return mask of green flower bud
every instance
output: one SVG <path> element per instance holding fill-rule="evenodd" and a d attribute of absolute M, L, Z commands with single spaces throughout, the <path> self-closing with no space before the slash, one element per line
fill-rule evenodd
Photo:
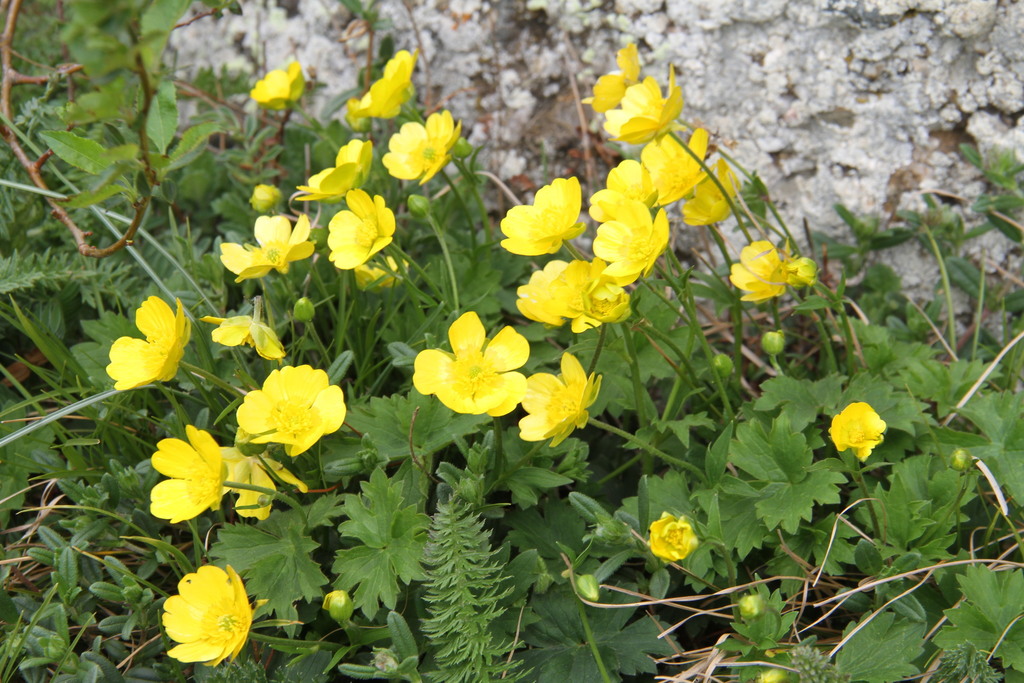
<path fill-rule="evenodd" d="M 734 367 L 734 363 L 731 357 L 725 354 L 716 354 L 713 359 L 712 364 L 716 373 L 720 376 L 727 377 L 733 372 Z"/>
<path fill-rule="evenodd" d="M 973 467 L 974 458 L 970 452 L 962 448 L 957 448 L 952 453 L 950 459 L 950 467 L 955 470 L 961 472 L 967 471 Z"/>
<path fill-rule="evenodd" d="M 575 585 L 578 592 L 581 597 L 589 601 L 594 602 L 598 601 L 600 594 L 600 588 L 595 576 L 591 574 L 583 574 L 575 577 Z"/>
<path fill-rule="evenodd" d="M 252 208 L 261 213 L 270 213 L 277 205 L 281 199 L 281 193 L 278 188 L 269 185 L 259 184 L 254 189 L 249 201 Z"/>
<path fill-rule="evenodd" d="M 323 609 L 327 610 L 334 621 L 340 625 L 346 625 L 354 611 L 354 604 L 346 590 L 335 590 L 325 595 L 322 605 Z"/>
<path fill-rule="evenodd" d="M 473 152 L 473 147 L 465 138 L 460 136 L 454 145 L 451 150 L 451 155 L 455 158 L 461 159 L 470 156 Z"/>
<path fill-rule="evenodd" d="M 764 614 L 766 607 L 765 599 L 758 594 L 751 594 L 741 597 L 737 604 L 740 614 L 744 620 L 750 621 L 758 618 Z"/>
<path fill-rule="evenodd" d="M 243 455 L 250 457 L 263 453 L 268 449 L 268 444 L 251 443 L 252 435 L 240 428 L 236 429 L 235 446 Z"/>
<path fill-rule="evenodd" d="M 407 198 L 407 206 L 410 213 L 413 217 L 422 219 L 427 217 L 430 213 L 430 201 L 426 197 L 419 195 L 413 195 Z"/>
<path fill-rule="evenodd" d="M 293 315 L 296 320 L 303 322 L 309 322 L 313 319 L 315 307 L 312 301 L 307 297 L 302 297 L 295 302 L 293 309 Z"/>
<path fill-rule="evenodd" d="M 780 331 L 771 331 L 765 333 L 762 337 L 761 343 L 763 351 L 771 356 L 775 356 L 783 351 L 785 344 L 785 339 L 784 334 Z"/>
<path fill-rule="evenodd" d="M 398 667 L 398 660 L 395 654 L 390 649 L 376 649 L 374 653 L 373 666 L 384 673 L 395 673 Z"/>

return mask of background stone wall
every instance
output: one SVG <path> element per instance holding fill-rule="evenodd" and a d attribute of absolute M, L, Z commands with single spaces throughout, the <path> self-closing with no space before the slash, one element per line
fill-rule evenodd
<path fill-rule="evenodd" d="M 669 63 L 675 65 L 684 96 L 684 119 L 708 128 L 742 163 L 760 173 L 795 233 L 805 218 L 812 229 L 841 234 L 846 230 L 831 206 L 839 201 L 858 214 L 892 215 L 897 209 L 921 206 L 920 189 L 939 189 L 974 198 L 983 187 L 979 175 L 958 156 L 958 144 L 1011 148 L 1024 158 L 1024 2 L 1003 0 L 379 0 L 378 9 L 392 24 L 396 48 L 421 49 L 415 80 L 420 97 L 450 108 L 472 143 L 487 143 L 490 168 L 522 193 L 555 176 L 585 175 L 584 146 L 596 153 L 607 151 L 598 117 L 587 107 L 579 108 L 570 78 L 577 76 L 580 97 L 588 96 L 596 76 L 615 68 L 615 50 L 637 41 L 644 75 L 654 75 L 664 84 Z M 365 58 L 366 38 L 338 0 L 243 0 L 244 15 L 202 20 L 173 36 L 181 68 L 214 65 L 257 72 L 298 59 L 324 84 L 316 101 L 320 106 L 354 86 L 358 64 Z M 905 257 L 919 247 L 908 244 L 890 255 L 909 286 L 934 282 L 934 267 L 911 268 Z M 991 235 L 972 247 L 1005 260 L 1010 243 L 1003 236 Z M 582 114 L 591 133 L 584 139 L 579 125 Z M 594 182 L 603 183 L 605 165 L 598 165 Z"/>

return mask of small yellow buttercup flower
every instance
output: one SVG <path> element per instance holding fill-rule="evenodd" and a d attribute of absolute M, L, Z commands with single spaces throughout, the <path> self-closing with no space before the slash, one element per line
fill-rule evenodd
<path fill-rule="evenodd" d="M 604 276 L 606 265 L 601 259 L 596 258 L 591 262 L 576 260 L 570 263 L 557 260 L 549 262 L 542 271 L 534 271 L 528 284 L 518 287 L 517 307 L 525 317 L 552 326 L 560 326 L 570 319 L 573 333 L 579 333 L 606 323 L 620 322 L 630 315 L 630 298 L 628 293 L 612 279 Z"/>
<path fill-rule="evenodd" d="M 746 301 L 761 302 L 782 295 L 785 291 L 787 279 L 783 257 L 769 241 L 759 240 L 742 249 L 739 262 L 732 265 L 729 278 L 733 285 L 746 292 L 740 299 Z"/>
<path fill-rule="evenodd" d="M 310 177 L 306 185 L 297 186 L 298 190 L 307 194 L 294 198 L 298 201 L 319 201 L 325 203 L 334 203 L 340 201 L 349 190 L 361 186 L 366 180 L 371 169 L 373 149 L 372 141 L 364 141 L 355 139 L 341 147 L 336 156 L 335 167 L 328 168 Z"/>
<path fill-rule="evenodd" d="M 696 226 L 707 225 L 723 220 L 730 215 L 731 210 L 728 198 L 735 197 L 737 190 L 736 179 L 725 160 L 721 159 L 717 162 L 714 174 L 726 191 L 727 195 L 722 193 L 717 184 L 707 177 L 697 185 L 694 197 L 688 200 L 683 207 L 683 217 L 685 223 Z"/>
<path fill-rule="evenodd" d="M 172 523 L 192 519 L 207 509 L 215 509 L 220 503 L 225 475 L 220 447 L 209 433 L 189 425 L 185 429 L 188 442 L 175 438 L 162 439 L 158 444 L 158 449 L 151 457 L 152 468 L 171 478 L 160 482 L 152 489 L 150 511 L 155 517 L 168 520 Z"/>
<path fill-rule="evenodd" d="M 833 418 L 829 431 L 830 436 L 837 450 L 841 452 L 853 448 L 857 458 L 862 461 L 867 459 L 874 448 L 883 442 L 883 434 L 887 425 L 869 404 L 864 402 L 856 402 L 850 404 L 840 413 Z"/>
<path fill-rule="evenodd" d="M 121 390 L 131 389 L 156 381 L 170 381 L 175 375 L 191 333 L 191 324 L 185 315 L 180 301 L 176 299 L 176 313 L 159 297 L 151 296 L 136 310 L 135 319 L 137 328 L 146 336 L 145 340 L 122 336 L 113 342 L 109 352 L 110 363 L 106 368 L 107 373 L 115 382 L 114 389 Z"/>
<path fill-rule="evenodd" d="M 576 176 L 566 179 L 560 178 L 537 190 L 533 205 L 512 206 L 499 226 L 508 239 L 503 239 L 500 245 L 513 254 L 530 256 L 555 253 L 560 249 L 563 242 L 579 236 L 585 230 L 585 225 L 578 221 L 582 202 L 580 184 Z"/>
<path fill-rule="evenodd" d="M 363 264 L 372 256 L 392 242 L 396 226 L 394 214 L 385 204 L 384 198 L 380 196 L 371 197 L 363 190 L 355 189 L 347 192 L 346 201 L 349 209 L 336 213 L 329 222 L 328 244 L 331 250 L 330 259 L 339 269 L 348 270 L 353 269 Z"/>
<path fill-rule="evenodd" d="M 323 436 L 338 431 L 344 422 L 346 410 L 342 388 L 329 384 L 328 373 L 305 364 L 296 367 L 288 366 L 271 372 L 260 390 L 251 391 L 246 396 L 236 415 L 239 427 L 250 434 L 252 443 L 282 443 L 288 456 L 296 456 L 306 451 Z"/>
<path fill-rule="evenodd" d="M 658 258 L 667 249 L 669 232 L 668 220 L 664 209 L 660 209 L 652 220 L 650 209 L 643 203 L 637 200 L 625 200 L 612 207 L 613 219 L 600 225 L 593 243 L 594 255 L 609 263 L 603 275 L 618 279 L 618 284 L 626 284 L 649 274 Z"/>
<path fill-rule="evenodd" d="M 268 474 L 266 467 L 272 469 L 275 477 L 294 486 L 303 493 L 308 491 L 307 485 L 296 477 L 280 463 L 268 457 L 262 459 L 254 456 L 246 456 L 235 447 L 221 448 L 221 455 L 227 471 L 226 480 L 276 490 L 275 479 Z M 263 520 L 269 516 L 271 509 L 271 502 L 261 500 L 263 494 L 252 490 L 229 488 L 238 495 L 235 508 L 238 515 Z"/>
<path fill-rule="evenodd" d="M 615 205 L 626 199 L 639 200 L 649 207 L 653 207 L 658 197 L 658 191 L 649 172 L 636 160 L 625 160 L 609 171 L 605 188 L 591 195 L 589 214 L 597 222 L 602 223 L 613 219 Z"/>
<path fill-rule="evenodd" d="M 298 62 L 292 62 L 286 70 L 271 70 L 265 77 L 257 82 L 250 92 L 250 97 L 257 102 L 261 108 L 276 110 L 282 110 L 295 103 L 300 99 L 303 92 L 305 83 L 301 66 Z"/>
<path fill-rule="evenodd" d="M 634 144 L 643 144 L 663 135 L 672 129 L 682 109 L 683 103 L 681 90 L 675 83 L 674 68 L 670 67 L 669 84 L 666 96 L 662 97 L 660 87 L 654 77 L 648 77 L 641 82 L 627 88 L 618 108 L 607 111 L 604 129 L 616 140 Z"/>
<path fill-rule="evenodd" d="M 691 192 L 706 175 L 697 161 L 672 136 L 665 136 L 649 143 L 641 150 L 641 159 L 644 166 L 650 173 L 658 192 L 657 204 L 662 206 L 675 202 Z M 691 135 L 687 146 L 701 161 L 706 156 L 708 143 L 708 132 L 703 129 L 697 129 Z"/>
<path fill-rule="evenodd" d="M 424 124 L 413 122 L 407 122 L 389 139 L 389 152 L 383 156 L 382 163 L 392 176 L 399 179 L 414 180 L 419 179 L 421 185 L 425 183 L 443 168 L 450 160 L 450 151 L 461 135 L 461 122 L 455 124 L 449 111 L 445 110 L 430 115 Z"/>
<path fill-rule="evenodd" d="M 258 184 L 255 187 L 249 201 L 253 209 L 262 213 L 268 213 L 272 211 L 280 201 L 282 196 L 280 190 L 274 186 L 263 184 Z"/>
<path fill-rule="evenodd" d="M 364 264 L 356 267 L 353 271 L 357 287 L 361 290 L 369 290 L 389 288 L 393 287 L 401 273 L 398 262 L 391 256 L 386 256 L 384 260 L 387 269 L 369 264 Z"/>
<path fill-rule="evenodd" d="M 359 128 L 359 119 L 370 118 L 392 118 L 398 115 L 403 104 L 410 99 L 413 93 L 411 77 L 418 54 L 402 50 L 394 55 L 385 66 L 382 78 L 374 82 L 367 93 L 360 98 L 349 99 L 346 119 L 355 128 Z"/>
<path fill-rule="evenodd" d="M 593 97 L 582 99 L 583 103 L 590 104 L 595 112 L 605 112 L 617 106 L 622 99 L 628 87 L 639 82 L 640 66 L 637 47 L 633 42 L 617 52 L 616 60 L 620 71 L 601 76 L 595 84 Z"/>
<path fill-rule="evenodd" d="M 451 353 L 435 349 L 422 350 L 415 358 L 413 382 L 416 390 L 425 395 L 436 394 L 441 402 L 453 411 L 469 414 L 499 416 L 510 412 L 522 401 L 527 389 L 526 377 L 515 370 L 525 364 L 529 356 L 529 342 L 510 326 L 505 326 L 491 339 L 486 339 L 486 332 L 477 314 L 471 311 L 464 314 L 450 325 L 448 334 L 452 349 Z"/>
<path fill-rule="evenodd" d="M 284 216 L 262 216 L 255 221 L 254 232 L 258 247 L 247 244 L 224 243 L 220 245 L 222 262 L 226 268 L 237 275 L 236 282 L 265 276 L 272 270 L 287 274 L 291 262 L 307 258 L 314 252 L 314 243 L 309 241 L 310 225 L 308 217 L 303 214 L 298 218 L 293 229 L 290 220 Z"/>
<path fill-rule="evenodd" d="M 650 538 L 650 549 L 654 555 L 668 562 L 677 562 L 683 560 L 699 546 L 699 541 L 694 531 L 691 521 L 686 516 L 676 517 L 667 512 L 663 512 L 660 518 L 652 523 L 649 530 Z"/>
<path fill-rule="evenodd" d="M 251 625 L 254 611 L 248 600 L 243 582 L 230 565 L 224 570 L 212 565 L 204 565 L 194 573 L 186 574 L 178 584 L 178 595 L 169 596 L 163 606 L 162 623 L 169 637 L 180 644 L 169 650 L 168 655 L 182 662 L 203 662 L 209 666 L 216 666 L 227 658 L 234 659 L 245 645 Z"/>
<path fill-rule="evenodd" d="M 277 360 L 285 357 L 285 350 L 277 335 L 270 326 L 255 319 L 251 316 L 244 315 L 227 318 L 222 318 L 211 316 L 200 317 L 200 321 L 219 325 L 212 332 L 211 337 L 214 342 L 227 346 L 236 346 L 247 345 L 254 348 L 262 358 L 270 360 Z"/>
<path fill-rule="evenodd" d="M 563 441 L 576 429 L 585 426 L 589 417 L 587 409 L 596 400 L 602 378 L 596 374 L 587 375 L 579 361 L 569 353 L 563 353 L 561 360 L 561 374 L 557 376 L 547 373 L 537 373 L 527 378 L 527 392 L 521 403 L 528 414 L 519 423 L 521 438 L 525 441 L 540 441 L 551 439 L 550 446 L 555 447 Z"/>

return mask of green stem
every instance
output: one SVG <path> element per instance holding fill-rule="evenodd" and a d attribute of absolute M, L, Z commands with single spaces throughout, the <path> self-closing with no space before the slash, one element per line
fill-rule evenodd
<path fill-rule="evenodd" d="M 612 683 L 612 680 L 606 668 L 599 651 L 587 616 L 582 602 L 577 598 L 576 603 L 586 638 L 593 656 L 600 672 L 604 683 Z"/>
<path fill-rule="evenodd" d="M 730 586 L 736 586 L 737 577 L 736 568 L 731 556 L 731 550 L 722 543 L 716 541 L 711 544 L 721 550 L 720 555 L 725 562 Z"/>
<path fill-rule="evenodd" d="M 455 197 L 458 204 L 470 225 L 470 237 L 472 245 L 476 246 L 476 235 L 473 226 L 472 218 L 467 204 L 458 189 L 456 184 L 443 168 L 440 173 L 450 187 L 452 192 Z M 490 224 L 488 222 L 488 240 L 492 241 L 493 236 L 491 232 Z M 434 214 L 431 212 L 431 216 Z"/>
<path fill-rule="evenodd" d="M 670 131 L 669 135 L 674 139 L 693 160 L 697 162 L 706 175 L 709 180 L 714 183 L 723 197 L 729 205 L 731 213 L 735 217 L 738 226 L 746 237 L 748 241 L 751 241 L 750 235 L 746 226 L 746 220 L 741 214 L 732 196 L 726 190 L 723 184 L 711 168 L 707 165 L 703 159 L 689 148 L 688 144 L 683 141 L 675 132 Z"/>
<path fill-rule="evenodd" d="M 500 417 L 495 416 L 493 419 L 493 426 L 495 453 L 495 473 L 498 480 L 502 478 L 504 467 L 503 432 Z"/>
<path fill-rule="evenodd" d="M 303 506 L 300 502 L 288 495 L 274 489 L 227 480 L 223 482 L 222 486 L 226 488 L 251 491 L 256 492 L 282 500 L 295 509 L 302 510 Z"/>
<path fill-rule="evenodd" d="M 599 359 L 604 346 L 606 335 L 607 325 L 602 324 L 599 328 L 599 333 L 593 357 L 592 358 L 587 373 L 588 377 L 594 373 Z"/>
<path fill-rule="evenodd" d="M 230 384 L 219 377 L 200 367 L 194 365 L 185 361 L 180 361 L 179 366 L 191 373 L 199 376 L 216 386 L 233 395 L 245 395 L 242 390 Z"/>
<path fill-rule="evenodd" d="M 702 482 L 706 480 L 704 472 L 691 463 L 667 454 L 654 446 L 625 431 L 592 417 L 587 422 L 591 425 L 597 427 L 631 442 L 644 451 L 660 458 L 666 462 L 689 471 L 699 478 Z"/>
<path fill-rule="evenodd" d="M 598 486 L 602 486 L 608 482 L 618 477 L 622 473 L 634 465 L 642 456 L 638 454 L 632 457 L 603 478 L 598 481 Z"/>
<path fill-rule="evenodd" d="M 872 500 L 869 492 L 858 461 L 856 460 L 856 456 L 847 455 L 847 464 L 851 467 L 852 473 L 861 491 L 861 494 L 867 503 L 870 516 L 875 536 L 881 538 L 884 544 L 886 541 L 885 529 L 879 523 L 877 513 L 874 505 L 875 501 Z"/>
<path fill-rule="evenodd" d="M 947 315 L 948 340 L 950 348 L 957 349 L 957 342 L 955 324 L 955 312 L 950 281 L 944 258 L 938 245 L 930 229 L 926 223 L 922 222 L 921 226 L 929 243 L 938 265 L 944 292 L 944 297 L 946 301 Z"/>
<path fill-rule="evenodd" d="M 494 229 L 487 210 L 479 190 L 479 186 L 480 182 L 477 175 L 471 172 L 466 166 L 463 160 L 459 159 L 454 159 L 455 164 L 469 185 L 481 215 L 485 228 L 485 232 L 488 242 L 494 242 Z"/>
<path fill-rule="evenodd" d="M 727 391 L 724 381 L 720 374 L 714 370 L 714 352 L 704 334 L 698 332 L 697 336 L 709 366 L 714 384 L 720 396 L 728 420 L 732 421 L 735 415 Z M 699 325 L 696 308 L 689 287 L 688 279 L 683 282 L 683 293 L 681 300 L 689 318 L 691 326 Z M 735 330 L 734 334 L 738 339 L 740 336 L 740 330 Z"/>
<path fill-rule="evenodd" d="M 432 211 L 427 216 L 430 225 L 438 241 L 441 248 L 444 261 L 448 272 L 452 298 L 454 305 L 454 312 L 458 314 L 461 309 L 457 280 L 453 264 L 443 232 Z"/>

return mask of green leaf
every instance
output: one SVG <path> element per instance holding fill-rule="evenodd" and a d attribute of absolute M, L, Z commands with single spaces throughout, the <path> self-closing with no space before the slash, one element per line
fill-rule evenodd
<path fill-rule="evenodd" d="M 537 504 L 541 491 L 572 483 L 572 479 L 538 467 L 524 467 L 515 471 L 505 482 L 512 494 L 514 504 L 527 507 Z"/>
<path fill-rule="evenodd" d="M 60 200 L 61 204 L 68 208 L 84 208 L 101 202 L 117 194 L 122 193 L 126 194 L 131 191 L 127 188 L 118 184 L 108 184 L 102 186 L 96 190 L 85 191 L 69 197 L 64 200 Z"/>
<path fill-rule="evenodd" d="M 420 562 L 426 542 L 426 529 L 429 524 L 429 517 L 416 511 L 415 505 L 404 506 L 405 498 L 399 485 L 389 480 L 383 470 L 378 468 L 367 481 L 361 482 L 362 495 L 351 494 L 345 495 L 344 512 L 350 518 L 338 527 L 344 537 L 359 539 L 364 545 L 337 551 L 332 569 L 337 576 L 336 587 L 346 590 L 353 590 L 353 603 L 372 619 L 381 602 L 391 610 L 397 605 L 398 580 L 407 583 L 425 578 Z"/>
<path fill-rule="evenodd" d="M 821 380 L 813 381 L 783 376 L 770 379 L 761 384 L 762 395 L 754 404 L 754 409 L 760 411 L 772 411 L 778 408 L 783 408 L 794 430 L 800 431 L 815 420 L 819 414 L 837 403 L 841 394 L 844 378 L 840 375 L 831 375 Z"/>
<path fill-rule="evenodd" d="M 269 608 L 281 619 L 296 619 L 297 613 L 293 603 L 299 599 L 312 600 L 321 598 L 321 587 L 328 581 L 312 557 L 319 544 L 304 534 L 301 517 L 287 512 L 276 511 L 258 527 L 242 523 L 227 525 L 219 531 L 218 540 L 210 550 L 212 556 L 227 563 L 244 576 L 247 590 L 258 599 L 268 599 Z"/>
<path fill-rule="evenodd" d="M 980 433 L 988 438 L 989 444 L 971 447 L 972 454 L 985 462 L 993 471 L 998 481 L 1009 489 L 1014 498 L 1024 501 L 1024 422 L 1020 418 L 1024 405 L 1024 394 L 999 394 L 981 393 L 959 411 L 977 427 Z"/>
<path fill-rule="evenodd" d="M 185 130 L 177 144 L 169 154 L 170 162 L 166 168 L 166 172 L 185 166 L 202 151 L 200 147 L 214 134 L 220 130 L 218 123 L 208 122 L 196 125 Z"/>
<path fill-rule="evenodd" d="M 64 161 L 88 173 L 96 175 L 103 173 L 113 163 L 133 158 L 138 150 L 136 145 L 124 145 L 108 150 L 94 140 L 81 137 L 69 131 L 46 131 L 39 134 L 45 140 L 54 154 Z"/>
<path fill-rule="evenodd" d="M 164 154 L 177 131 L 179 113 L 176 101 L 176 93 L 173 81 L 167 80 L 161 82 L 150 105 L 150 110 L 146 122 L 146 131 L 150 141 L 160 153 Z"/>
<path fill-rule="evenodd" d="M 951 649 L 963 642 L 968 641 L 981 651 L 990 651 L 1000 641 L 996 655 L 1001 659 L 1005 667 L 1024 672 L 1024 620 L 1018 620 L 1024 609 L 1024 573 L 1020 569 L 996 572 L 984 566 L 969 566 L 957 580 L 965 598 L 959 605 L 944 612 L 949 622 L 932 640 L 940 647 Z"/>
<path fill-rule="evenodd" d="M 853 683 L 889 683 L 893 681 L 902 680 L 919 673 L 919 669 L 911 663 L 922 652 L 925 624 L 899 620 L 890 611 L 878 615 L 849 641 L 837 655 L 836 665 L 841 673 L 849 675 Z M 848 633 L 855 627 L 852 623 L 844 633 Z"/>

